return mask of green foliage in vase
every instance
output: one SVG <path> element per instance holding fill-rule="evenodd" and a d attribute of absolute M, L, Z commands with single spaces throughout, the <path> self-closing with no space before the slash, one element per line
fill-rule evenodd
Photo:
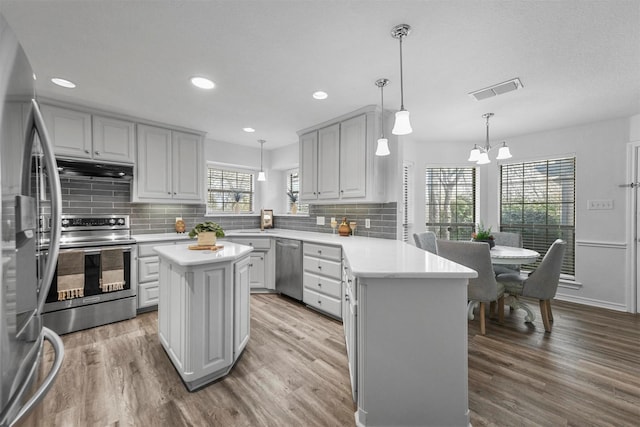
<path fill-rule="evenodd" d="M 189 233 L 189 238 L 194 238 L 201 232 L 215 232 L 218 239 L 225 236 L 224 231 L 220 225 L 214 222 L 208 221 L 203 223 L 197 224 Z"/>
<path fill-rule="evenodd" d="M 294 193 L 290 190 L 287 191 L 287 196 L 288 196 L 291 203 L 296 203 L 298 199 L 298 195 Z"/>
<path fill-rule="evenodd" d="M 493 240 L 494 238 L 491 234 L 491 227 L 487 228 L 484 228 L 484 226 L 481 222 L 477 227 L 477 231 L 474 233 L 472 233 L 472 238 L 476 240 Z"/>

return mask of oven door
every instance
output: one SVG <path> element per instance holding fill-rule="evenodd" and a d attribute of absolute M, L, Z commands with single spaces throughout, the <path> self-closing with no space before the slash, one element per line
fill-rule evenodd
<path fill-rule="evenodd" d="M 136 284 L 131 279 L 131 258 L 132 246 L 111 245 L 113 246 L 79 248 L 69 249 L 61 249 L 60 253 L 71 251 L 80 251 L 84 252 L 84 291 L 82 296 L 67 298 L 63 300 L 59 300 L 58 286 L 58 267 L 56 269 L 46 301 L 44 308 L 45 313 L 121 299 L 136 296 Z M 104 292 L 100 287 L 102 250 L 118 249 L 122 250 L 124 274 L 124 285 L 122 290 L 117 290 L 108 292 Z"/>

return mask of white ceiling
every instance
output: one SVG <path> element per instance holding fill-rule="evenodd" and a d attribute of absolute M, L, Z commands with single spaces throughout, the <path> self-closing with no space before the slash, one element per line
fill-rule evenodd
<path fill-rule="evenodd" d="M 257 139 L 266 139 L 265 150 L 297 142 L 297 131 L 381 100 L 375 80 L 384 76 L 392 81 L 385 91 L 385 108 L 399 109 L 399 42 L 389 34 L 392 27 L 403 22 L 412 25 L 412 32 L 403 42 L 405 106 L 411 113 L 413 133 L 407 137 L 421 142 L 438 141 L 482 142 L 484 138 L 484 112 L 495 112 L 491 122 L 491 140 L 640 113 L 640 3 L 636 0 L 482 1 L 308 0 L 144 1 L 0 0 L 0 10 L 20 38 L 38 76 L 37 89 L 40 95 L 205 131 L 210 139 L 258 147 Z M 525 89 L 477 102 L 467 93 L 516 77 L 520 77 Z M 206 75 L 218 84 L 212 91 L 197 90 L 188 83 L 192 75 Z M 73 90 L 59 88 L 48 81 L 55 76 L 67 78 L 79 85 Z M 329 93 L 329 99 L 316 101 L 310 95 L 319 88 Z M 240 130 L 247 125 L 257 129 L 252 135 Z"/>

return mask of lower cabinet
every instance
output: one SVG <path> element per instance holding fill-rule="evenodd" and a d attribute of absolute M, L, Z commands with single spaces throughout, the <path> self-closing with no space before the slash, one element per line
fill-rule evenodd
<path fill-rule="evenodd" d="M 351 273 L 348 263 L 344 260 L 343 277 L 344 295 L 343 299 L 342 314 L 343 326 L 345 338 L 345 344 L 348 358 L 348 362 L 351 384 L 353 401 L 357 403 L 357 346 L 356 339 L 357 331 L 356 326 L 357 322 L 356 318 L 357 316 L 356 279 Z"/>
<path fill-rule="evenodd" d="M 162 257 L 160 264 L 160 294 L 158 310 L 158 332 L 160 341 L 188 389 L 193 391 L 228 374 L 244 349 L 248 342 L 250 325 L 249 254 L 237 260 L 192 266 L 183 266 Z"/>
<path fill-rule="evenodd" d="M 136 244 L 136 254 L 134 258 L 135 262 L 132 264 L 136 267 L 137 273 L 134 271 L 132 275 L 132 280 L 137 280 L 138 291 L 137 300 L 137 307 L 138 311 L 143 311 L 157 308 L 158 303 L 159 293 L 159 256 L 154 251 L 152 247 L 168 245 L 174 245 L 178 243 L 185 243 L 185 238 L 180 239 L 160 241 Z"/>
<path fill-rule="evenodd" d="M 303 302 L 307 305 L 339 319 L 342 319 L 342 255 L 340 247 L 304 242 L 303 247 Z"/>
<path fill-rule="evenodd" d="M 250 286 L 252 290 L 264 289 L 275 290 L 275 252 L 272 248 L 272 242 L 270 237 L 233 237 L 228 239 L 235 243 L 253 247 L 254 251 L 250 255 Z"/>

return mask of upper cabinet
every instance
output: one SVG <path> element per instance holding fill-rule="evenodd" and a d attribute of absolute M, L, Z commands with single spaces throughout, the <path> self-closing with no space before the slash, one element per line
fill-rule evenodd
<path fill-rule="evenodd" d="M 45 104 L 41 108 L 46 125 L 52 139 L 56 156 L 89 160 L 123 163 L 133 163 L 135 150 L 135 123 L 113 118 L 98 116 L 93 116 L 89 113 Z"/>
<path fill-rule="evenodd" d="M 203 143 L 200 135 L 163 128 L 139 124 L 137 128 L 137 164 L 133 195 L 133 202 L 160 203 L 204 203 L 204 170 Z"/>
<path fill-rule="evenodd" d="M 386 202 L 385 178 L 392 168 L 388 165 L 395 160 L 396 155 L 389 158 L 374 157 L 375 145 L 380 123 L 376 107 L 367 107 L 345 116 L 299 132 L 300 160 L 300 192 L 301 200 L 309 203 L 360 202 Z"/>

